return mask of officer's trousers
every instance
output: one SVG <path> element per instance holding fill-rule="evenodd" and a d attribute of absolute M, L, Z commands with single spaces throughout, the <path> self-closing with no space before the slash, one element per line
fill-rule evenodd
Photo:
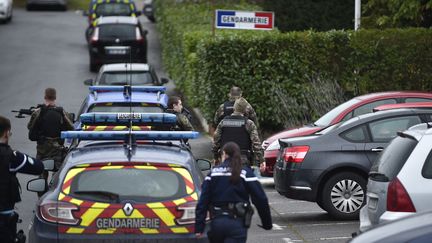
<path fill-rule="evenodd" d="M 8 215 L 1 215 L 0 213 L 0 242 L 3 243 L 14 243 L 17 229 L 16 221 L 15 218 Z"/>
<path fill-rule="evenodd" d="M 245 243 L 247 239 L 247 229 L 244 225 L 244 220 L 241 218 L 233 218 L 229 216 L 219 216 L 212 219 L 210 231 L 208 236 L 211 243 Z"/>

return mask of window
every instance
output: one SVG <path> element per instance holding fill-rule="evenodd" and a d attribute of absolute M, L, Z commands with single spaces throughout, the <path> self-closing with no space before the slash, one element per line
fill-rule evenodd
<path fill-rule="evenodd" d="M 410 127 L 417 124 L 421 123 L 420 117 L 416 116 L 407 116 L 403 117 L 390 118 L 381 120 L 369 123 L 369 126 L 372 137 L 373 142 L 388 142 L 392 139 L 397 136 L 397 132 L 406 130 Z"/>
<path fill-rule="evenodd" d="M 409 103 L 422 102 L 432 102 L 432 99 L 422 98 L 406 98 L 405 101 L 405 103 Z"/>
<path fill-rule="evenodd" d="M 341 136 L 345 139 L 352 142 L 365 142 L 366 138 L 366 137 L 363 126 L 358 126 L 342 133 Z"/>
<path fill-rule="evenodd" d="M 422 175 L 423 177 L 428 179 L 432 179 L 432 150 L 427 157 L 427 158 L 422 169 Z"/>
<path fill-rule="evenodd" d="M 133 112 L 138 113 L 162 113 L 163 109 L 155 104 L 142 104 L 132 103 L 131 105 L 128 103 L 98 103 L 93 105 L 93 106 L 89 108 L 88 112 L 119 112 L 121 113 L 130 112 L 130 108 Z M 132 106 L 132 110 L 130 107 L 131 106 Z"/>
<path fill-rule="evenodd" d="M 141 85 L 145 84 L 149 85 L 153 84 L 153 78 L 150 72 L 145 72 L 106 72 L 102 74 L 102 76 L 99 81 L 99 85 L 106 85 L 104 84 L 113 85 L 124 85 L 129 84 L 132 80 L 132 85 Z"/>
<path fill-rule="evenodd" d="M 355 104 L 359 103 L 361 101 L 358 99 L 354 98 L 336 107 L 327 113 L 317 120 L 314 124 L 318 126 L 326 127 L 330 125 L 335 118 L 341 113 L 349 108 Z"/>
<path fill-rule="evenodd" d="M 86 170 L 75 176 L 71 184 L 70 194 L 82 198 L 105 201 L 113 199 L 106 196 L 110 194 L 118 195 L 119 199 L 140 199 L 140 201 L 158 201 L 173 198 L 178 198 L 187 195 L 185 179 L 180 174 L 173 170 L 152 169 L 141 166 L 145 169 L 130 168 L 123 168 L 119 169 L 114 167 L 105 167 L 104 169 Z M 178 169 L 185 171 L 181 173 L 189 173 L 186 169 Z"/>
<path fill-rule="evenodd" d="M 377 172 L 386 176 L 390 180 L 397 176 L 397 175 L 416 146 L 418 142 L 414 139 L 406 137 L 401 137 L 397 136 L 388 146 L 378 157 L 375 161 L 371 168 L 371 172 Z"/>
<path fill-rule="evenodd" d="M 361 106 L 357 108 L 353 111 L 353 115 L 356 116 L 362 115 L 364 114 L 371 113 L 375 107 L 386 104 L 393 104 L 397 103 L 395 99 L 388 99 L 384 100 L 381 100 L 369 103 Z"/>
<path fill-rule="evenodd" d="M 136 26 L 129 24 L 104 24 L 99 26 L 99 38 L 102 40 L 116 40 L 114 39 L 120 38 L 123 40 L 135 40 L 136 36 Z"/>
<path fill-rule="evenodd" d="M 125 3 L 103 3 L 97 5 L 95 12 L 97 16 L 129 16 L 133 13 L 132 12 L 130 5 Z"/>

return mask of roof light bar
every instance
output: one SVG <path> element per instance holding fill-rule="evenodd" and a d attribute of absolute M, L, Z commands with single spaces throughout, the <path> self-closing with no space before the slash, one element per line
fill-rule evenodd
<path fill-rule="evenodd" d="M 90 86 L 89 89 L 90 92 L 123 92 L 125 88 L 124 87 L 126 86 Z M 162 86 L 129 86 L 131 87 L 131 91 L 138 92 L 153 92 L 155 93 L 160 92 L 164 92 L 166 91 L 166 87 Z"/>
<path fill-rule="evenodd" d="M 98 132 L 90 131 L 65 131 L 61 132 L 61 139 L 70 139 L 93 140 L 124 140 L 130 135 L 134 136 L 135 140 L 172 140 L 193 139 L 198 138 L 199 134 L 198 132 L 190 131 L 128 131 L 96 131 Z"/>
<path fill-rule="evenodd" d="M 80 115 L 80 119 L 81 123 L 86 125 L 93 124 L 117 124 L 115 125 L 128 124 L 132 121 L 133 125 L 148 124 L 164 124 L 168 125 L 177 123 L 177 119 L 175 114 L 167 113 L 85 113 Z"/>

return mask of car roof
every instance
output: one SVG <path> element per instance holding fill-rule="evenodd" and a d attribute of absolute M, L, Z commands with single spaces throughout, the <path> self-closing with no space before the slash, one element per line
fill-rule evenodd
<path fill-rule="evenodd" d="M 158 104 L 164 107 L 167 107 L 168 98 L 167 94 L 163 93 L 159 93 L 137 92 L 133 92 L 130 99 L 125 98 L 123 92 L 98 92 L 96 95 L 91 92 L 88 96 L 88 101 L 89 105 L 97 103 L 107 103 L 111 102 L 120 103 L 126 103 L 130 102 L 137 103 L 147 103 Z"/>
<path fill-rule="evenodd" d="M 126 72 L 131 71 L 150 71 L 150 66 L 149 64 L 137 63 L 116 63 L 114 64 L 106 64 L 101 67 L 100 72 L 100 73 L 114 71 L 122 71 Z"/>
<path fill-rule="evenodd" d="M 108 16 L 106 17 L 99 17 L 97 21 L 97 25 L 112 24 L 126 24 L 137 25 L 139 22 L 138 18 L 137 18 L 133 16 Z"/>
<path fill-rule="evenodd" d="M 416 97 L 420 96 L 421 97 L 428 97 L 432 98 L 432 93 L 430 92 L 416 91 L 389 91 L 387 92 L 379 92 L 367 94 L 355 97 L 355 99 L 364 100 L 379 98 L 384 98 L 389 97 L 387 98 L 404 97 L 412 97 L 410 96 Z"/>
<path fill-rule="evenodd" d="M 432 108 L 432 102 L 411 102 L 409 103 L 403 103 L 391 104 L 381 105 L 373 109 L 374 112 L 379 111 L 392 109 L 407 108 Z"/>

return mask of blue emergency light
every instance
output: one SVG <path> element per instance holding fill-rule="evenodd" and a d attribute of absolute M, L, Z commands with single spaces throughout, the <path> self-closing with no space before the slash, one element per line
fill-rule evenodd
<path fill-rule="evenodd" d="M 131 122 L 135 125 L 151 124 L 172 125 L 176 123 L 177 119 L 175 114 L 167 113 L 85 113 L 80 115 L 80 119 L 81 123 L 86 125 L 97 124 L 117 124 L 121 125 L 128 124 Z"/>
<path fill-rule="evenodd" d="M 130 86 L 131 91 L 140 92 L 150 92 L 155 93 L 159 92 L 163 93 L 166 91 L 166 87 L 162 86 Z M 90 86 L 89 88 L 90 92 L 122 92 L 125 90 L 125 86 Z"/>
<path fill-rule="evenodd" d="M 194 139 L 199 137 L 199 133 L 194 131 L 96 131 L 65 131 L 61 132 L 61 139 L 69 139 L 92 140 L 125 140 L 128 136 L 132 135 L 136 140 L 173 140 Z"/>

